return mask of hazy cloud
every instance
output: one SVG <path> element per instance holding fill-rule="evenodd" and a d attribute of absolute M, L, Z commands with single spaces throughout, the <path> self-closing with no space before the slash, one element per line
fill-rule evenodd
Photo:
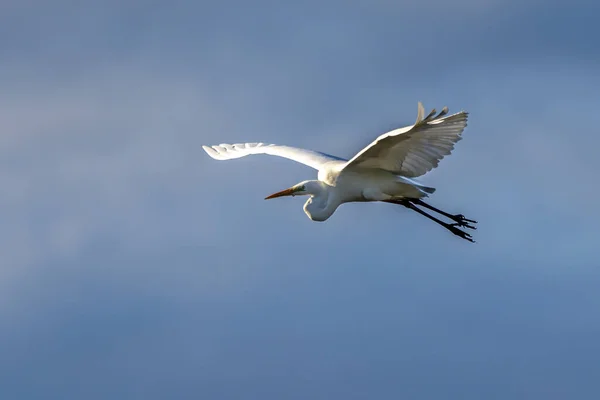
<path fill-rule="evenodd" d="M 443 3 L 351 2 L 180 4 L 111 1 L 91 4 L 61 2 L 2 2 L 0 16 L 0 178 L 3 182 L 0 283 L 0 393 L 7 398 L 34 398 L 50 394 L 64 398 L 168 397 L 247 398 L 436 398 L 442 394 L 465 398 L 595 397 L 599 326 L 592 317 L 599 304 L 596 247 L 600 213 L 595 206 L 598 137 L 597 88 L 600 84 L 590 4 L 504 3 L 495 1 Z M 479 219 L 478 245 L 463 243 L 417 215 L 388 205 L 344 204 L 325 225 L 307 221 L 298 198 L 264 203 L 263 196 L 315 175 L 314 171 L 284 160 L 259 156 L 220 164 L 204 155 L 200 145 L 257 140 L 305 147 L 349 157 L 383 131 L 415 121 L 417 100 L 429 107 L 469 110 L 470 123 L 454 154 L 422 180 L 438 189 L 431 203 Z"/>

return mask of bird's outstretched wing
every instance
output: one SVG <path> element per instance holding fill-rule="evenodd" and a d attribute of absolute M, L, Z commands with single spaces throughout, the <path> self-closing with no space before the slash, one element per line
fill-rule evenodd
<path fill-rule="evenodd" d="M 467 124 L 468 113 L 464 111 L 445 117 L 449 110 L 445 106 L 437 116 L 435 108 L 425 117 L 423 105 L 419 102 L 417 119 L 414 125 L 390 131 L 382 135 L 352 158 L 345 166 L 357 166 L 383 169 L 408 178 L 421 176 L 438 166 L 440 160 L 445 156 L 450 154 L 454 147 L 455 143 L 461 139 L 461 135 Z"/>
<path fill-rule="evenodd" d="M 242 157 L 253 154 L 266 154 L 286 158 L 306 165 L 318 170 L 323 168 L 324 165 L 333 161 L 338 161 L 345 162 L 346 160 L 333 156 L 327 154 L 309 150 L 286 146 L 260 143 L 239 143 L 237 144 L 221 144 L 217 146 L 202 146 L 205 151 L 213 158 L 219 160 L 228 160 Z"/>

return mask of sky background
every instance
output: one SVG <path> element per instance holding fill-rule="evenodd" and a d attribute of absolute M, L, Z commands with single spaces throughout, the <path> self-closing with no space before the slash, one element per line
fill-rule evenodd
<path fill-rule="evenodd" d="M 108 0 L 101 2 L 4 0 L 0 4 L 0 255 L 0 397 L 4 399 L 439 399 L 597 399 L 600 395 L 600 242 L 598 196 L 600 101 L 600 27 L 594 2 L 512 1 L 267 1 L 177 2 Z M 429 203 L 480 221 L 474 246 L 415 213 L 389 204 L 343 204 L 326 223 L 311 223 L 302 210 L 304 198 L 263 201 L 265 196 L 317 175 L 314 170 L 286 160 L 263 156 L 218 163 L 205 154 L 200 145 L 260 141 L 310 148 L 349 158 L 380 133 L 415 122 L 418 100 L 429 108 L 470 111 L 469 125 L 454 152 L 420 181 L 438 189 Z"/>

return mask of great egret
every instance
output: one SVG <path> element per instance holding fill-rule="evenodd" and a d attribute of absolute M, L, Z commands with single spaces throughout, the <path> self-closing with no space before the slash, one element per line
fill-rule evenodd
<path fill-rule="evenodd" d="M 307 180 L 265 198 L 270 199 L 286 196 L 306 195 L 310 196 L 304 206 L 304 211 L 312 221 L 326 221 L 341 204 L 349 202 L 368 202 L 379 201 L 401 205 L 413 210 L 440 224 L 457 236 L 473 242 L 472 235 L 458 228 L 476 229 L 474 225 L 476 221 L 465 218 L 462 214 L 449 214 L 425 203 L 422 199 L 436 190 L 410 179 L 423 175 L 437 166 L 443 157 L 450 154 L 467 124 L 468 113 L 463 111 L 447 116 L 448 108 L 444 107 L 438 115 L 434 109 L 425 117 L 423 105 L 419 101 L 417 118 L 414 125 L 396 129 L 382 135 L 349 160 L 310 150 L 272 144 L 257 143 L 225 144 L 210 147 L 202 146 L 208 155 L 217 160 L 229 160 L 253 154 L 265 154 L 287 158 L 318 170 L 318 180 Z M 434 211 L 450 219 L 454 223 L 447 223 L 421 210 L 417 205 Z"/>

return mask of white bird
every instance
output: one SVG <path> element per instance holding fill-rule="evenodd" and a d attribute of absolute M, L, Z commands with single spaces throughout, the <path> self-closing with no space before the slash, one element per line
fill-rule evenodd
<path fill-rule="evenodd" d="M 266 197 L 268 199 L 286 196 L 306 195 L 310 196 L 304 206 L 304 211 L 312 221 L 326 221 L 341 204 L 349 202 L 386 202 L 402 205 L 415 211 L 438 223 L 456 235 L 473 242 L 471 235 L 458 227 L 474 229 L 475 221 L 467 219 L 461 214 L 449 214 L 425 203 L 422 199 L 433 193 L 435 189 L 421 184 L 412 179 L 423 175 L 436 167 L 444 156 L 449 155 L 458 141 L 467 124 L 468 113 L 463 111 L 447 116 L 448 108 L 444 107 L 437 116 L 435 108 L 426 117 L 423 106 L 419 101 L 417 119 L 413 125 L 393 130 L 382 135 L 349 160 L 310 150 L 272 144 L 257 143 L 223 144 L 216 146 L 202 146 L 208 155 L 217 160 L 229 160 L 253 154 L 265 154 L 287 158 L 318 170 L 318 180 L 309 180 L 301 182 L 289 188 Z M 450 219 L 454 223 L 447 223 L 421 210 L 417 205 L 427 208 Z"/>

